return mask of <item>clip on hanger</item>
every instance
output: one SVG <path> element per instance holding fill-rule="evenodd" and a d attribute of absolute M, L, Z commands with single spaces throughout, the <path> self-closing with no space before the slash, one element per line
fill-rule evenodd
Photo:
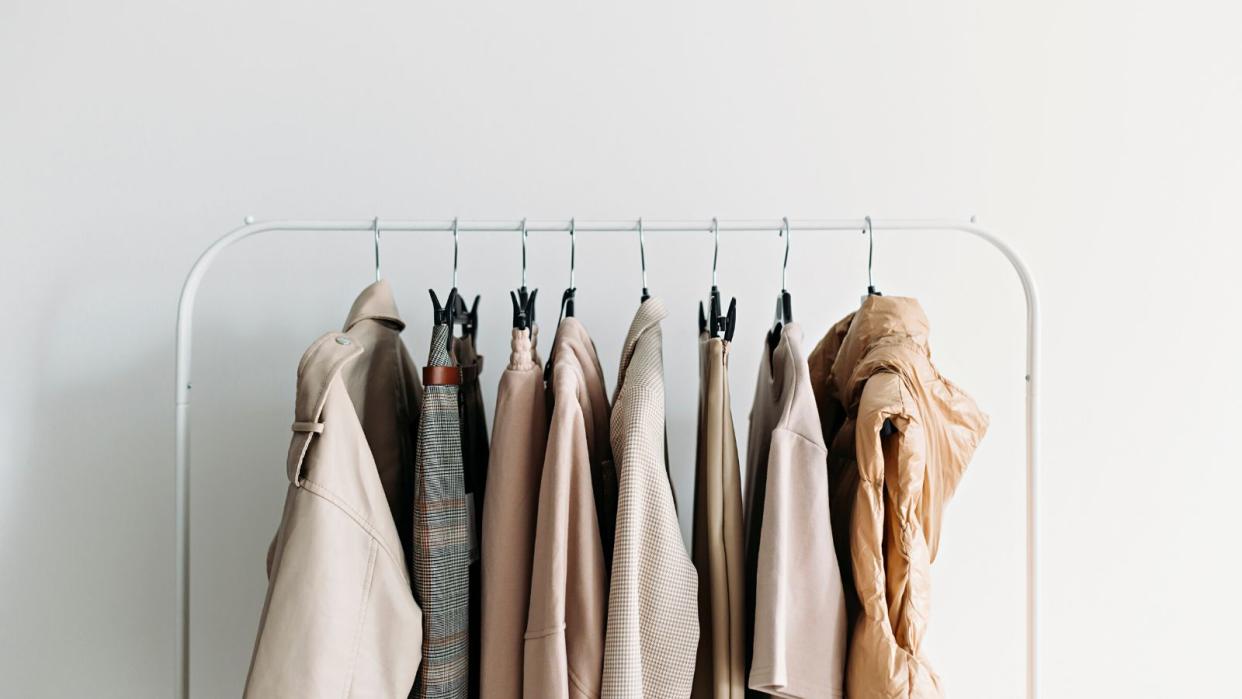
<path fill-rule="evenodd" d="M 736 323 L 736 298 L 731 299 L 727 313 L 722 313 L 722 306 L 721 295 L 717 285 L 717 270 L 719 243 L 718 220 L 713 216 L 711 231 L 714 237 L 714 248 L 712 272 L 712 283 L 709 299 L 710 315 L 705 315 L 702 301 L 699 307 L 699 326 L 700 332 L 710 332 L 712 338 L 721 337 L 721 332 L 725 341 L 732 341 Z"/>
<path fill-rule="evenodd" d="M 785 238 L 785 250 L 781 273 L 781 291 L 776 301 L 775 317 L 767 338 L 770 356 L 775 350 L 780 340 L 782 327 L 787 324 L 793 322 L 792 305 L 792 298 L 786 286 L 787 269 L 791 244 L 789 220 L 786 216 L 782 221 L 782 227 L 779 234 Z"/>
<path fill-rule="evenodd" d="M 470 338 L 473 343 L 477 339 L 478 321 L 478 309 L 481 297 L 477 294 L 469 308 L 458 290 L 457 283 L 459 247 L 458 220 L 455 216 L 453 223 L 454 248 L 453 267 L 453 284 L 452 289 L 456 294 L 456 298 L 451 307 L 452 314 L 450 324 L 461 326 L 461 333 L 460 338 Z"/>
<path fill-rule="evenodd" d="M 535 320 L 535 302 L 537 290 L 528 290 L 526 283 L 527 257 L 527 250 L 526 246 L 528 234 L 526 221 L 524 217 L 521 222 L 522 261 L 521 274 L 521 286 L 515 291 L 510 291 L 510 296 L 513 309 L 513 328 L 520 330 L 526 330 L 534 327 Z"/>
<path fill-rule="evenodd" d="M 450 290 L 444 305 L 442 306 L 434 289 L 429 289 L 429 293 L 433 304 L 433 323 L 436 325 L 447 325 L 453 323 L 453 309 L 460 301 L 456 287 Z"/>
<path fill-rule="evenodd" d="M 468 307 L 462 298 L 457 286 L 459 246 L 458 220 L 455 216 L 452 226 L 452 230 L 454 241 L 454 248 L 452 286 L 444 305 L 440 305 L 434 290 L 429 290 L 432 298 L 435 323 L 462 327 L 462 337 L 469 337 L 472 341 L 476 339 L 478 326 L 478 309 L 480 301 L 480 297 L 476 295 L 472 305 Z"/>

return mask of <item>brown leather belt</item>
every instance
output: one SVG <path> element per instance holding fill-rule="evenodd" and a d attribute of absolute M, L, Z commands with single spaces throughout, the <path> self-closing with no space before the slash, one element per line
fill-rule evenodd
<path fill-rule="evenodd" d="M 461 372 L 459 368 L 454 366 L 427 366 L 423 368 L 423 382 L 424 386 L 446 385 L 461 385 Z"/>

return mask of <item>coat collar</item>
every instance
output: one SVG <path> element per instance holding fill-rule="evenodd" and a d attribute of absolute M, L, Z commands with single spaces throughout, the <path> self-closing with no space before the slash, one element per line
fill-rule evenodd
<path fill-rule="evenodd" d="M 882 296 L 867 296 L 860 308 L 854 315 L 844 336 L 832 367 L 832 380 L 841 401 L 849 407 L 857 400 L 857 393 L 872 371 L 863 365 L 879 357 L 889 357 L 897 359 L 921 356 L 925 364 L 930 357 L 928 346 L 929 322 L 919 302 L 915 298 Z M 910 353 L 893 352 L 895 344 L 907 348 Z"/>
<path fill-rule="evenodd" d="M 395 330 L 400 331 L 404 329 L 405 325 L 398 312 L 390 285 L 386 279 L 375 282 L 364 289 L 356 299 L 352 306 L 344 326 L 344 331 L 348 332 L 359 322 L 365 320 L 377 320 L 393 326 Z"/>
<path fill-rule="evenodd" d="M 619 395 L 627 372 L 640 338 L 654 329 L 658 329 L 661 321 L 667 317 L 667 312 L 662 300 L 653 296 L 642 302 L 632 322 L 623 347 L 615 395 Z"/>

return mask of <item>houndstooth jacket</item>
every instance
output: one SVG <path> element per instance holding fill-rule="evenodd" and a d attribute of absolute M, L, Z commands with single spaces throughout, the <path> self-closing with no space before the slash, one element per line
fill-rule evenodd
<path fill-rule="evenodd" d="M 611 443 L 617 469 L 619 494 L 605 644 L 602 699 L 641 699 L 645 697 L 687 697 L 691 692 L 699 633 L 697 613 L 697 573 L 685 547 L 678 523 L 676 505 L 668 474 L 665 444 L 665 405 L 661 321 L 668 314 L 659 298 L 651 298 L 642 303 L 632 323 L 623 348 L 611 419 Z"/>

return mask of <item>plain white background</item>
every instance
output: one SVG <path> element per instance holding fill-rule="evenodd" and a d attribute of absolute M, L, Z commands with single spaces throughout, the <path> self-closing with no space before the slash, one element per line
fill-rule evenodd
<path fill-rule="evenodd" d="M 198 252 L 245 217 L 608 218 L 619 217 L 978 217 L 1024 254 L 1041 285 L 1044 307 L 1044 697 L 1200 697 L 1236 692 L 1239 565 L 1236 534 L 1242 382 L 1239 361 L 1238 193 L 1242 178 L 1242 55 L 1236 10 L 1221 2 L 574 3 L 86 2 L 4 0 L 0 5 L 0 291 L 7 336 L 0 346 L 0 679 L 5 696 L 168 697 L 173 685 L 173 332 L 178 288 Z M 279 517 L 295 363 L 313 337 L 336 327 L 373 272 L 366 234 L 266 235 L 229 249 L 201 289 L 195 350 L 193 688 L 199 698 L 239 695 L 264 589 L 263 554 Z M 876 282 L 886 293 L 918 296 L 931 318 L 934 356 L 943 372 L 976 396 L 994 423 L 950 511 L 938 562 L 929 650 L 953 697 L 1020 697 L 1022 682 L 1022 296 L 1015 277 L 991 248 L 956 234 L 876 236 Z M 710 236 L 648 235 L 650 286 L 671 308 L 664 327 L 672 463 L 688 527 L 697 377 L 693 313 L 710 282 Z M 731 365 L 735 420 L 743 436 L 761 341 L 778 287 L 781 241 L 773 234 L 721 236 L 720 286 L 739 298 L 740 326 Z M 612 388 L 620 345 L 640 294 L 634 235 L 579 236 L 579 315 L 593 333 Z M 794 237 L 789 282 L 809 345 L 856 303 L 865 285 L 865 239 L 846 233 Z M 462 237 L 460 286 L 481 294 L 488 402 L 507 354 L 508 290 L 519 278 L 516 234 Z M 449 236 L 386 235 L 383 270 L 397 291 L 413 355 L 426 356 L 429 288 L 450 286 Z M 569 273 L 566 235 L 532 234 L 529 270 L 547 332 Z"/>

